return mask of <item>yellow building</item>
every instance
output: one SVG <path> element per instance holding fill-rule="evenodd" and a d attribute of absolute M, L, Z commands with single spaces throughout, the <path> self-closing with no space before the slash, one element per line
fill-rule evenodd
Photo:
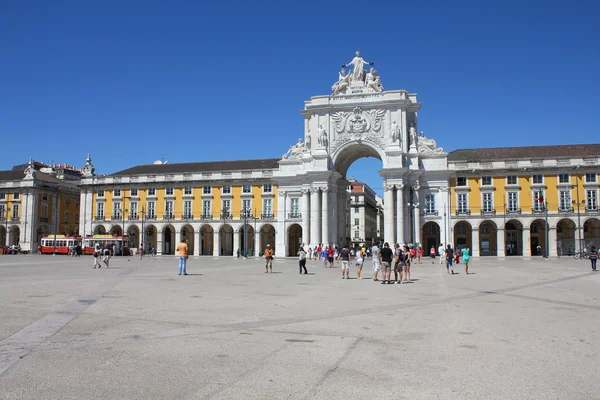
<path fill-rule="evenodd" d="M 30 160 L 28 164 L 17 166 L 11 170 L 0 171 L 0 220 L 2 224 L 0 228 L 0 245 L 7 246 L 19 244 L 24 251 L 36 251 L 42 236 L 52 234 L 77 234 L 79 227 L 79 189 L 76 185 L 64 182 L 50 175 L 40 171 L 45 165 Z"/>
<path fill-rule="evenodd" d="M 598 203 L 599 171 L 598 156 L 600 152 L 600 144 L 581 145 L 547 146 L 456 150 L 448 154 L 448 165 L 454 175 L 450 178 L 449 209 L 451 220 L 452 243 L 458 247 L 469 246 L 474 256 L 495 255 L 545 255 L 547 249 L 550 256 L 572 254 L 576 251 L 600 245 L 600 224 Z"/>
<path fill-rule="evenodd" d="M 154 248 L 158 254 L 174 254 L 177 243 L 182 239 L 187 242 L 191 255 L 233 255 L 236 251 L 262 254 L 267 245 L 276 246 L 275 229 L 278 214 L 277 187 L 272 176 L 278 167 L 278 159 L 251 160 L 173 164 L 159 163 L 138 166 L 106 176 L 95 176 L 88 156 L 88 167 L 81 184 L 81 211 L 80 232 L 87 235 L 108 233 L 118 235 L 125 231 L 130 238 L 131 247 L 137 249 L 142 242 L 146 252 Z"/>

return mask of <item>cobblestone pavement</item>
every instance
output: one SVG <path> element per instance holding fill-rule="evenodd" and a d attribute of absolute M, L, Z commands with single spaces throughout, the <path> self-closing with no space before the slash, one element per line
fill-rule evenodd
<path fill-rule="evenodd" d="M 339 268 L 323 269 L 314 261 L 308 261 L 308 275 L 298 275 L 297 260 L 275 259 L 273 274 L 265 274 L 262 260 L 226 258 L 190 258 L 187 276 L 177 276 L 177 260 L 173 257 L 143 258 L 114 258 L 109 269 L 93 269 L 92 257 L 30 256 L 0 256 L 0 399 L 392 399 L 600 399 L 600 385 L 597 377 L 600 324 L 600 272 L 592 273 L 587 261 L 510 258 L 474 260 L 468 277 L 458 265 L 458 275 L 450 276 L 438 262 L 412 266 L 414 282 L 401 285 L 381 285 L 371 279 L 369 260 L 361 279 L 342 280 Z"/>

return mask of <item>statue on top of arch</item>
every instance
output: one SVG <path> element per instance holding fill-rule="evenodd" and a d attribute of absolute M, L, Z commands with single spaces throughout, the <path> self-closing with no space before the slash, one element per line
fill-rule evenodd
<path fill-rule="evenodd" d="M 382 92 L 383 90 L 380 77 L 376 70 L 372 68 L 367 72 L 365 68 L 366 65 L 374 66 L 374 63 L 365 61 L 361 56 L 360 51 L 356 51 L 356 55 L 350 63 L 342 65 L 342 69 L 338 76 L 338 80 L 332 87 L 332 95 L 345 94 L 352 87 L 363 89 L 367 89 L 373 92 Z M 352 66 L 352 70 L 349 74 L 345 68 Z"/>

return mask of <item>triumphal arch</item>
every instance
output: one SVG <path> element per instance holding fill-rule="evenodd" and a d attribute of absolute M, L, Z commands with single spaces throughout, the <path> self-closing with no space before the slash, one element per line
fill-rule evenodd
<path fill-rule="evenodd" d="M 449 233 L 448 183 L 450 174 L 447 167 L 447 155 L 434 141 L 418 131 L 418 111 L 422 108 L 416 94 L 403 90 L 384 90 L 381 78 L 376 70 L 357 51 L 352 61 L 343 67 L 331 89 L 331 94 L 315 96 L 304 103 L 304 136 L 282 157 L 277 177 L 279 188 L 278 206 L 281 215 L 288 216 L 291 198 L 300 198 L 302 237 L 302 244 L 314 246 L 320 243 L 341 245 L 346 241 L 348 200 L 346 174 L 351 164 L 361 157 L 375 157 L 382 161 L 383 166 L 379 173 L 383 179 L 384 199 L 384 220 L 383 239 L 390 243 L 420 243 L 422 227 L 427 222 L 438 224 L 441 238 Z M 278 249 L 293 248 L 288 234 L 277 234 Z M 288 232 L 291 226 L 298 223 L 282 218 L 278 223 L 279 233 Z M 435 211 L 427 212 L 426 202 L 435 201 Z"/>

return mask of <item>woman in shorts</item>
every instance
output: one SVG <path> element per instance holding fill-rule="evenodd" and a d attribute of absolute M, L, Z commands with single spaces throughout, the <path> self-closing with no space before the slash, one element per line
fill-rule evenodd
<path fill-rule="evenodd" d="M 467 276 L 468 274 L 468 264 L 470 260 L 469 250 L 468 246 L 466 246 L 461 250 L 462 256 L 462 261 L 465 265 L 464 264 L 464 269 Z"/>
<path fill-rule="evenodd" d="M 411 252 L 406 245 L 405 247 L 404 245 L 404 281 L 409 282 L 410 280 L 411 256 Z"/>
<path fill-rule="evenodd" d="M 433 244 L 430 250 L 430 256 L 432 264 L 434 264 L 435 260 L 436 250 L 434 245 Z"/>
<path fill-rule="evenodd" d="M 420 265 L 422 262 L 423 254 L 423 250 L 421 246 L 419 246 L 417 251 L 418 257 L 418 261 Z"/>
<path fill-rule="evenodd" d="M 357 279 L 361 279 L 361 274 L 364 263 L 364 253 L 360 250 L 358 250 L 356 254 L 357 277 Z"/>

